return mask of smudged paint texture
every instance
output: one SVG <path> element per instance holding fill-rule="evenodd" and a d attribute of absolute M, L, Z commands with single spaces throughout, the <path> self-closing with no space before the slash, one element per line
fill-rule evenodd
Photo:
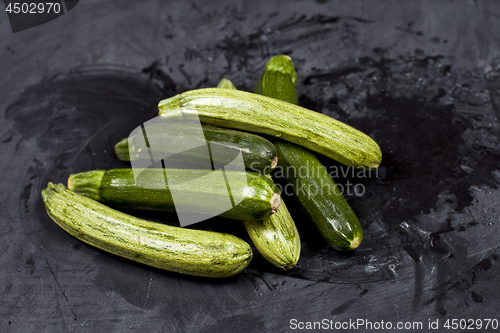
<path fill-rule="evenodd" d="M 208 7 L 199 2 L 145 2 L 122 4 L 104 1 L 98 6 L 80 6 L 60 19 L 22 34 L 11 34 L 3 21 L 0 91 L 1 100 L 0 159 L 0 208 L 1 314 L 0 331 L 66 331 L 85 327 L 90 330 L 121 331 L 130 327 L 143 331 L 286 331 L 292 318 L 302 321 L 365 319 L 373 321 L 422 321 L 425 327 L 429 319 L 464 318 L 491 318 L 499 315 L 500 197 L 500 61 L 498 57 L 500 5 L 493 2 L 417 1 L 394 3 L 385 2 L 297 1 L 279 6 L 260 0 L 251 4 L 216 1 Z M 145 267 L 96 250 L 70 237 L 47 217 L 39 194 L 49 181 L 64 182 L 71 172 L 127 166 L 113 155 L 113 145 L 141 123 L 157 115 L 156 102 L 188 89 L 215 86 L 222 76 L 232 80 L 239 89 L 251 91 L 268 58 L 279 53 L 289 54 L 297 65 L 299 104 L 350 124 L 374 138 L 380 144 L 384 159 L 378 173 L 355 175 L 331 161 L 321 157 L 356 212 L 366 233 L 362 245 L 352 254 L 339 254 L 322 243 L 305 215 L 294 204 L 294 197 L 286 198 L 303 240 L 301 259 L 293 271 L 282 273 L 257 256 L 245 272 L 222 282 L 186 277 Z M 230 221 L 215 219 L 195 225 L 199 228 L 229 232 L 247 239 L 243 226 Z M 140 217 L 176 225 L 175 214 L 130 212 Z"/>

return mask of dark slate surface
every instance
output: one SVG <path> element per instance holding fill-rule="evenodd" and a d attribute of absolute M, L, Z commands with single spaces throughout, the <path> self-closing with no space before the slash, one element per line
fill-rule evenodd
<path fill-rule="evenodd" d="M 210 7 L 202 2 L 160 1 L 81 1 L 71 12 L 40 26 L 13 35 L 5 13 L 0 23 L 0 93 L 2 118 L 0 132 L 0 209 L 0 332 L 237 332 L 290 332 L 290 320 L 344 322 L 362 318 L 374 322 L 423 322 L 425 332 L 429 321 L 439 320 L 440 329 L 448 318 L 499 318 L 500 152 L 500 3 L 493 1 L 251 1 L 213 1 Z M 241 89 L 250 91 L 268 58 L 279 53 L 289 54 L 297 64 L 300 104 L 351 124 L 373 137 L 381 146 L 384 159 L 378 174 L 362 177 L 338 174 L 338 184 L 359 184 L 367 190 L 361 196 L 346 195 L 366 233 L 361 247 L 352 254 L 342 255 L 324 245 L 292 197 L 287 199 L 301 234 L 302 254 L 298 266 L 289 273 L 278 271 L 256 254 L 253 263 L 240 275 L 224 280 L 209 280 L 165 272 L 127 261 L 93 248 L 69 236 L 47 217 L 39 194 L 48 182 L 66 182 L 68 174 L 93 169 L 127 166 L 115 158 L 111 147 L 139 124 L 155 116 L 157 101 L 183 90 L 213 86 L 223 77 L 230 79 Z M 195 227 L 230 232 L 249 240 L 239 222 L 213 219 Z M 132 213 L 159 222 L 175 224 L 175 215 Z M 325 165 L 340 171 L 340 166 L 324 158 Z M 371 331 L 363 327 L 344 332 Z"/>

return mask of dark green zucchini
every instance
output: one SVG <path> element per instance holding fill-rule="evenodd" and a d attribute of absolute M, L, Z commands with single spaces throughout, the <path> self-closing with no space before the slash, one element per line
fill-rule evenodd
<path fill-rule="evenodd" d="M 203 214 L 241 220 L 259 220 L 267 217 L 278 210 L 281 201 L 279 193 L 275 193 L 269 180 L 265 176 L 250 172 L 225 171 L 225 176 L 228 180 L 235 206 L 221 214 L 222 209 L 228 201 L 228 191 L 226 182 L 219 183 L 213 182 L 214 178 L 208 176 L 213 174 L 212 170 L 190 169 L 175 169 L 149 168 L 143 170 L 137 178 L 140 184 L 136 183 L 133 169 L 125 169 L 99 170 L 69 175 L 68 188 L 73 191 L 113 207 L 165 211 L 173 211 Z M 175 206 L 169 183 L 177 182 L 176 189 L 182 191 L 182 198 L 176 197 Z M 166 180 L 164 171 L 168 173 L 168 183 Z M 242 200 L 237 204 L 237 198 Z M 196 179 L 195 184 L 191 181 Z"/>
<path fill-rule="evenodd" d="M 257 135 L 240 131 L 205 125 L 201 125 L 204 136 L 199 136 L 199 128 L 187 123 L 180 123 L 174 128 L 170 126 L 167 132 L 163 123 L 145 126 L 148 142 L 143 139 L 143 131 L 138 131 L 130 137 L 122 140 L 115 145 L 115 152 L 120 160 L 127 161 L 150 160 L 151 156 L 161 156 L 162 150 L 175 142 L 184 142 L 189 141 L 192 146 L 196 148 L 181 152 L 167 158 L 169 162 L 191 165 L 193 167 L 211 167 L 211 161 L 215 170 L 224 167 L 229 171 L 233 167 L 230 163 L 241 151 L 246 171 L 268 174 L 276 167 L 277 161 L 275 148 L 271 142 Z M 210 154 L 207 149 L 210 148 Z"/>
<path fill-rule="evenodd" d="M 329 246 L 340 251 L 349 251 L 358 247 L 362 240 L 363 234 L 361 226 L 355 214 L 326 170 L 313 153 L 296 145 L 283 141 L 276 141 L 275 145 L 277 149 L 280 167 L 287 181 L 291 186 L 301 206 L 307 213 L 315 224 L 323 238 Z"/>
<path fill-rule="evenodd" d="M 62 184 L 56 185 L 49 183 L 47 188 L 42 191 L 43 200 L 48 214 L 54 222 L 71 235 L 86 243 L 113 254 L 154 267 L 180 273 L 199 276 L 220 278 L 235 275 L 247 267 L 252 258 L 252 251 L 250 246 L 240 238 L 228 234 L 184 228 L 175 227 L 143 220 L 117 211 L 91 199 L 67 190 Z"/>
<path fill-rule="evenodd" d="M 363 233 L 359 222 L 353 210 L 348 204 L 340 191 L 321 163 L 313 153 L 307 149 L 288 142 L 276 140 L 274 143 L 278 152 L 278 163 L 285 177 L 292 187 L 302 207 L 309 215 L 328 245 L 338 250 L 346 251 L 355 249 L 361 242 Z M 256 90 L 267 96 L 296 103 L 297 97 L 295 85 L 289 73 L 293 71 L 289 68 L 294 68 L 292 60 L 285 56 L 277 56 L 269 60 L 266 71 L 256 85 Z"/>

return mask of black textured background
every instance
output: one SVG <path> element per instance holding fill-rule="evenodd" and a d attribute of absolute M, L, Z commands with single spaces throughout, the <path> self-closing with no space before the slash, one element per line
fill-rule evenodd
<path fill-rule="evenodd" d="M 23 32 L 12 33 L 6 13 L 0 13 L 0 155 L 0 332 L 275 332 L 290 331 L 290 320 L 307 321 L 365 319 L 372 321 L 422 321 L 425 329 L 429 319 L 442 323 L 451 318 L 500 318 L 500 187 L 500 3 L 493 1 L 262 1 L 140 1 L 103 1 L 81 0 L 73 10 L 55 20 Z M 65 182 L 70 173 L 127 166 L 113 155 L 113 145 L 141 123 L 157 115 L 157 101 L 184 90 L 216 85 L 223 76 L 233 81 L 239 89 L 251 91 L 268 58 L 279 53 L 289 54 L 297 65 L 299 104 L 353 125 L 377 140 L 384 156 L 378 176 L 337 178 L 338 183 L 364 184 L 366 191 L 362 196 L 347 196 L 365 231 L 363 245 L 352 254 L 339 254 L 322 243 L 293 198 L 286 198 L 301 234 L 302 252 L 298 266 L 288 273 L 277 270 L 258 255 L 246 270 L 233 278 L 218 280 L 189 277 L 154 269 L 115 257 L 72 238 L 47 218 L 39 192 L 50 182 Z M 192 227 L 230 232 L 248 240 L 240 223 L 215 218 Z M 176 215 L 133 213 L 157 221 L 171 224 Z M 330 167 L 339 167 L 331 161 L 322 159 Z"/>

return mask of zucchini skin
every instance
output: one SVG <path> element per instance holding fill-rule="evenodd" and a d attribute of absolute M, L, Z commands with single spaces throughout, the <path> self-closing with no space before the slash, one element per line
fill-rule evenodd
<path fill-rule="evenodd" d="M 279 154 L 278 163 L 283 170 L 287 180 L 291 184 L 301 206 L 309 215 L 327 244 L 335 249 L 342 251 L 349 251 L 355 249 L 361 242 L 363 234 L 361 226 L 354 212 L 338 189 L 335 183 L 327 173 L 321 163 L 313 153 L 306 149 L 296 145 L 278 140 L 275 144 L 279 147 Z M 266 67 L 266 71 L 256 85 L 256 90 L 260 91 L 268 96 L 296 103 L 297 97 L 295 85 L 289 73 L 294 66 L 291 58 L 284 56 L 276 56 L 269 60 Z M 323 194 L 313 193 L 312 189 L 322 189 L 326 186 L 332 193 Z M 287 170 L 295 170 L 298 174 L 291 175 Z"/>
<path fill-rule="evenodd" d="M 47 188 L 42 191 L 42 195 L 46 210 L 51 219 L 69 234 L 86 243 L 108 252 L 134 261 L 158 268 L 179 273 L 207 277 L 220 278 L 232 276 L 240 272 L 248 266 L 253 256 L 251 248 L 248 243 L 237 237 L 229 234 L 175 227 L 139 219 L 115 210 L 88 198 L 67 190 L 64 185 L 48 183 Z"/>
<path fill-rule="evenodd" d="M 274 98 L 232 89 L 207 88 L 187 91 L 159 102 L 159 115 L 165 119 L 198 119 L 204 123 L 218 126 L 271 135 L 302 146 L 324 155 L 348 166 L 377 168 L 381 162 L 381 152 L 379 146 L 367 135 L 343 123 L 323 114 L 289 103 Z"/>
<path fill-rule="evenodd" d="M 340 251 L 351 251 L 358 247 L 362 241 L 363 233 L 362 228 L 355 214 L 326 170 L 312 152 L 285 141 L 274 142 L 277 149 L 280 167 L 282 167 L 285 178 L 291 185 L 301 206 L 312 219 L 323 238 L 330 247 Z M 328 193 L 323 193 L 325 188 Z"/>
<path fill-rule="evenodd" d="M 256 93 L 288 102 L 288 103 L 297 104 L 298 100 L 295 85 L 292 80 L 290 76 L 281 72 L 275 71 L 265 71 L 256 84 L 255 89 Z"/>
<path fill-rule="evenodd" d="M 260 173 L 269 174 L 276 166 L 277 162 L 275 147 L 269 140 L 254 134 L 218 127 L 202 125 L 204 140 L 200 140 L 199 135 L 195 135 L 193 127 L 186 124 L 180 124 L 174 133 L 166 133 L 160 123 L 147 127 L 148 142 L 161 142 L 168 143 L 179 140 L 189 140 L 195 146 L 196 141 L 200 141 L 197 146 L 204 147 L 208 144 L 212 152 L 211 158 L 215 168 L 226 167 L 241 151 L 246 170 Z M 150 154 L 144 140 L 134 140 L 135 136 L 121 140 L 114 147 L 117 156 L 121 161 L 140 160 L 150 160 Z M 192 164 L 198 166 L 207 166 L 207 149 L 193 149 L 169 157 L 169 161 Z M 157 156 L 161 153 L 155 145 L 148 148 Z"/>
<path fill-rule="evenodd" d="M 204 214 L 219 213 L 219 209 L 213 205 L 217 196 L 221 197 L 220 203 L 227 199 L 227 188 L 214 187 L 208 179 L 203 185 L 190 185 L 189 180 L 207 175 L 212 170 L 190 169 L 168 169 L 169 179 L 174 179 L 184 184 L 182 189 L 186 200 L 175 205 L 169 188 L 164 176 L 164 168 L 152 168 L 144 169 L 140 175 L 141 186 L 137 186 L 132 169 L 127 169 L 98 170 L 69 175 L 68 188 L 72 191 L 92 198 L 107 205 L 118 208 L 141 209 L 161 211 L 176 211 L 181 207 L 182 211 Z M 219 215 L 228 218 L 242 220 L 257 220 L 265 218 L 277 211 L 281 202 L 280 195 L 274 191 L 268 179 L 264 176 L 256 173 L 246 172 L 246 180 L 245 184 L 237 183 L 231 183 L 231 190 L 239 190 L 243 200 L 233 208 Z M 226 171 L 226 174 L 234 173 L 242 174 L 235 171 Z M 207 203 L 206 197 L 213 199 Z M 239 177 L 231 178 L 240 181 Z"/>
<path fill-rule="evenodd" d="M 279 210 L 274 214 L 269 217 L 259 221 L 243 221 L 248 234 L 254 245 L 261 255 L 272 264 L 285 270 L 290 270 L 296 265 L 300 257 L 301 245 L 299 233 L 291 216 L 284 202 L 282 200 Z"/>

